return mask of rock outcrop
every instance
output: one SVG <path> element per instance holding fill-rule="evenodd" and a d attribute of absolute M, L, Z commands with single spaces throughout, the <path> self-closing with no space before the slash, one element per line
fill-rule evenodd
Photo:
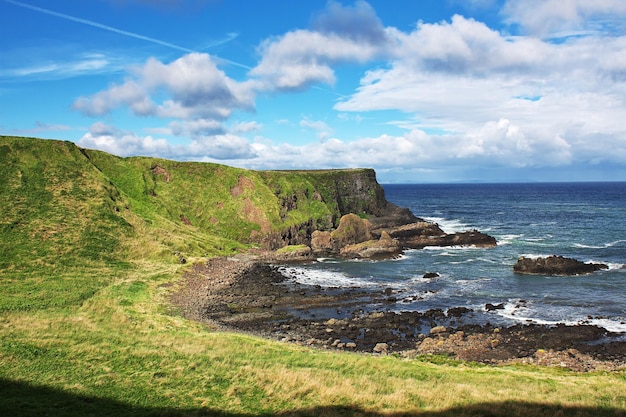
<path fill-rule="evenodd" d="M 387 232 L 382 232 L 381 237 L 377 240 L 370 240 L 355 244 L 344 246 L 340 251 L 340 256 L 351 258 L 366 258 L 391 257 L 399 254 L 402 250 L 400 242 L 396 239 L 391 238 Z"/>
<path fill-rule="evenodd" d="M 266 234 L 260 246 L 267 249 L 276 249 L 290 245 L 310 245 L 312 257 L 330 255 L 361 258 L 395 256 L 405 249 L 419 249 L 429 246 L 465 246 L 492 247 L 497 245 L 494 238 L 477 231 L 449 234 L 445 233 L 438 225 L 416 217 L 408 208 L 399 207 L 386 200 L 383 187 L 377 182 L 375 171 L 370 169 L 348 169 L 346 170 L 284 171 L 285 175 L 293 177 L 296 185 L 305 177 L 311 186 L 298 188 L 285 182 L 278 182 L 266 173 L 269 184 L 280 203 L 280 216 L 284 221 L 292 216 L 300 218 L 315 211 L 304 211 L 324 204 L 327 214 L 286 228 L 281 231 Z"/>
<path fill-rule="evenodd" d="M 445 233 L 437 224 L 423 221 L 404 225 L 387 229 L 384 229 L 391 237 L 398 240 L 404 248 L 413 249 L 421 249 L 428 246 L 465 246 L 488 247 L 495 247 L 497 243 L 496 239 L 479 231 L 475 230 L 450 234 Z"/>
<path fill-rule="evenodd" d="M 331 234 L 331 241 L 335 250 L 339 250 L 348 245 L 353 245 L 373 239 L 370 231 L 370 224 L 368 220 L 362 219 L 358 216 L 354 214 L 346 214 L 340 219 L 339 226 Z"/>
<path fill-rule="evenodd" d="M 399 219 L 394 220 L 391 216 L 387 216 L 382 222 L 379 218 L 363 219 L 354 214 L 348 214 L 341 217 L 337 230 L 331 231 L 313 231 L 311 238 L 311 245 L 312 253 L 317 256 L 334 255 L 350 258 L 365 258 L 392 257 L 398 255 L 405 249 L 419 249 L 429 246 L 463 246 L 492 247 L 496 246 L 495 238 L 475 230 L 461 233 L 447 234 L 436 224 L 421 220 L 413 223 L 401 224 L 408 219 L 403 213 Z M 380 225 L 399 224 L 399 226 L 381 228 Z"/>
<path fill-rule="evenodd" d="M 513 268 L 514 272 L 520 274 L 558 275 L 579 275 L 592 273 L 599 270 L 608 269 L 608 265 L 595 263 L 585 263 L 575 259 L 552 255 L 547 257 L 530 258 L 522 256 L 518 258 L 517 262 Z"/>

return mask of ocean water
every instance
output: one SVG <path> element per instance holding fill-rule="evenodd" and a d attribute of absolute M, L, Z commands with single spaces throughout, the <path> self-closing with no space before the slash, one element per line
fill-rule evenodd
<path fill-rule="evenodd" d="M 498 242 L 497 248 L 449 247 L 407 251 L 397 259 L 383 261 L 323 259 L 308 264 L 284 267 L 284 273 L 300 284 L 343 288 L 356 287 L 378 292 L 391 288 L 398 302 L 364 306 L 369 310 L 422 311 L 439 308 L 466 307 L 474 310 L 462 319 L 471 322 L 505 325 L 519 323 L 558 324 L 594 324 L 626 336 L 626 183 L 538 183 L 523 184 L 384 185 L 387 200 L 410 209 L 417 216 L 437 223 L 448 233 L 476 229 L 494 236 Z M 513 274 L 512 269 L 519 256 L 546 256 L 555 254 L 574 258 L 586 262 L 600 262 L 608 265 L 610 269 L 583 276 L 557 277 Z M 485 312 L 485 303 L 504 304 L 504 309 L 491 312 Z M 426 272 L 436 272 L 440 276 L 432 279 L 422 278 Z"/>

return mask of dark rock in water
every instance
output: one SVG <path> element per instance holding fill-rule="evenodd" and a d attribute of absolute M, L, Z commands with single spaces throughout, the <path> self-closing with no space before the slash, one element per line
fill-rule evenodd
<path fill-rule="evenodd" d="M 391 229 L 389 231 L 390 236 L 399 240 L 403 247 L 414 249 L 420 249 L 429 246 L 474 246 L 484 248 L 497 246 L 497 242 L 495 238 L 476 230 L 447 234 L 441 230 L 437 224 L 422 221 Z"/>
<path fill-rule="evenodd" d="M 464 307 L 452 307 L 454 308 L 449 308 L 447 311 L 447 316 L 450 317 L 460 317 L 465 314 L 473 311 L 472 309 Z"/>
<path fill-rule="evenodd" d="M 429 279 L 434 278 L 436 278 L 440 276 L 438 273 L 434 272 L 428 272 L 423 275 L 423 278 Z"/>
<path fill-rule="evenodd" d="M 439 318 L 440 319 L 445 318 L 445 314 L 442 309 L 430 309 L 423 313 L 423 316 L 426 317 L 435 319 Z"/>
<path fill-rule="evenodd" d="M 465 232 L 460 232 L 449 235 L 447 235 L 445 239 L 442 239 L 446 242 L 445 246 L 465 246 L 488 247 L 493 247 L 497 246 L 497 242 L 495 238 L 491 236 L 476 230 L 473 230 Z"/>
<path fill-rule="evenodd" d="M 488 302 L 485 306 L 485 309 L 488 311 L 502 310 L 505 308 L 503 303 L 497 304 L 496 305 L 489 303 Z"/>
<path fill-rule="evenodd" d="M 528 258 L 523 256 L 519 258 L 513 268 L 514 272 L 520 274 L 564 275 L 575 275 L 588 274 L 603 269 L 608 269 L 608 265 L 593 263 L 584 263 L 575 259 L 552 255 L 544 258 Z"/>

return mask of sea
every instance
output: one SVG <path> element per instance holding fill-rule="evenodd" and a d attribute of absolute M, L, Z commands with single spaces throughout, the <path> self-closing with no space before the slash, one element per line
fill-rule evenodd
<path fill-rule="evenodd" d="M 419 250 L 407 250 L 397 258 L 385 260 L 346 260 L 334 258 L 321 258 L 312 263 L 282 266 L 282 273 L 295 283 L 325 288 L 362 289 L 396 295 L 394 303 L 368 301 L 361 311 L 421 311 L 462 307 L 471 309 L 473 313 L 463 316 L 466 323 L 508 325 L 523 323 L 576 325 L 581 324 L 598 325 L 626 340 L 626 182 L 605 182 L 599 183 L 446 184 L 383 185 L 387 200 L 401 207 L 408 207 L 416 216 L 438 224 L 447 233 L 476 229 L 495 237 L 498 243 L 496 248 L 456 247 L 429 247 Z M 570 276 L 519 275 L 512 272 L 519 256 L 539 257 L 559 254 L 582 261 L 608 264 L 609 268 L 589 275 Z M 498 310 L 486 311 L 487 303 L 504 307 Z M 439 275 L 433 278 L 423 277 L 429 271 Z"/>

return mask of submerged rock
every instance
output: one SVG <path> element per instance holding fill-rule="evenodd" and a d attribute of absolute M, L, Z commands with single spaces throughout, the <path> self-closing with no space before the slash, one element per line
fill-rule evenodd
<path fill-rule="evenodd" d="M 513 268 L 514 272 L 520 274 L 564 275 L 576 275 L 587 274 L 604 269 L 608 269 L 608 265 L 596 263 L 585 263 L 574 259 L 553 255 L 548 257 L 530 258 L 522 256 L 518 258 L 517 262 Z"/>

